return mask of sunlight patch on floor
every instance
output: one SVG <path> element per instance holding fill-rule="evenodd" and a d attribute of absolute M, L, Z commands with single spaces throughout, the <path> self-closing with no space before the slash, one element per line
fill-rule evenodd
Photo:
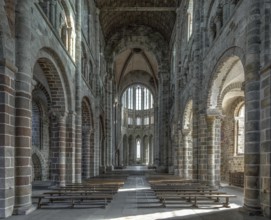
<path fill-rule="evenodd" d="M 220 208 L 216 210 L 212 209 L 183 209 L 171 211 L 163 212 L 158 212 L 149 214 L 133 215 L 124 217 L 116 218 L 109 218 L 112 220 L 155 220 L 159 219 L 159 220 L 172 218 L 190 216 L 195 216 L 201 214 L 210 214 L 208 213 L 223 211 L 232 209 L 236 209 L 240 207 L 239 205 L 233 203 L 229 205 L 232 207 L 230 208 Z"/>
<path fill-rule="evenodd" d="M 136 188 L 129 188 L 119 189 L 118 192 L 122 192 L 133 191 L 148 190 L 150 190 L 150 187 L 138 187 Z"/>

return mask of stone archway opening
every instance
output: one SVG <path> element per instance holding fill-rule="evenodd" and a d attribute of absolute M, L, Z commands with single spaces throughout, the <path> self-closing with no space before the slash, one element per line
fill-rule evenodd
<path fill-rule="evenodd" d="M 245 126 L 244 122 L 245 118 L 243 114 L 245 110 L 243 84 L 245 80 L 245 74 L 243 64 L 239 57 L 235 56 L 230 56 L 221 62 L 216 71 L 212 84 L 208 101 L 209 107 L 207 110 L 208 125 L 209 129 L 208 138 L 211 140 L 208 144 L 210 154 L 208 156 L 210 164 L 213 164 L 212 167 L 217 167 L 215 171 L 212 170 L 213 176 L 210 171 L 209 181 L 217 184 L 221 181 L 232 182 L 231 177 L 231 173 L 240 174 L 240 182 L 242 182 L 244 177 L 244 140 Z M 238 185 L 243 187 L 243 184 Z"/>

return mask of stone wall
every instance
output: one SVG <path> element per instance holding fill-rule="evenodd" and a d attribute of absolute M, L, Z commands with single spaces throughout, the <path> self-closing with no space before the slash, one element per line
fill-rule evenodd
<path fill-rule="evenodd" d="M 176 127 L 173 136 L 176 140 L 172 147 L 178 152 L 175 163 L 178 175 L 185 176 L 185 168 L 188 162 L 184 160 L 185 139 L 183 135 L 183 120 L 185 114 L 184 110 L 188 99 L 193 100 L 193 146 L 197 161 L 193 167 L 195 175 L 202 181 L 211 185 L 220 184 L 220 180 L 228 181 L 228 172 L 237 171 L 245 171 L 245 194 L 244 209 L 255 214 L 262 210 L 265 215 L 270 216 L 270 196 L 266 195 L 271 189 L 264 184 L 269 184 L 270 176 L 270 161 L 265 157 L 264 147 L 269 140 L 265 133 L 270 130 L 270 126 L 267 122 L 270 115 L 270 101 L 270 97 L 268 92 L 269 70 L 265 71 L 262 77 L 262 92 L 260 97 L 259 74 L 261 70 L 260 61 L 264 67 L 270 65 L 270 36 L 270 31 L 265 30 L 270 21 L 270 2 L 248 1 L 222 1 L 212 1 L 194 2 L 193 17 L 193 32 L 190 38 L 187 38 L 189 1 L 182 1 L 180 7 L 177 12 L 178 22 L 175 26 L 175 35 L 172 36 L 171 51 L 176 66 L 171 79 L 171 93 L 175 93 L 174 108 L 171 112 L 170 118 L 179 119 L 171 122 L 171 127 Z M 245 152 L 244 156 L 235 154 L 235 126 L 234 103 L 241 99 L 245 99 Z M 261 127 L 259 121 L 263 121 Z"/>
<path fill-rule="evenodd" d="M 102 39 L 98 36 L 101 32 L 95 2 L 89 1 L 87 13 L 90 17 L 89 22 L 85 22 L 81 29 L 81 20 L 77 17 L 81 15 L 81 1 L 32 1 L 26 0 L 14 5 L 14 1 L 1 1 L 0 6 L 0 53 L 1 97 L 0 101 L 2 114 L 6 115 L 5 121 L 0 121 L 2 160 L 6 161 L 1 169 L 8 171 L 8 173 L 0 172 L 1 185 L 0 189 L 4 192 L 0 205 L 0 217 L 9 217 L 12 213 L 25 214 L 31 211 L 31 182 L 38 180 L 49 180 L 58 185 L 64 185 L 70 182 L 82 182 L 82 167 L 88 167 L 87 176 L 84 171 L 83 178 L 99 174 L 100 159 L 99 152 L 99 145 L 100 121 L 95 119 L 100 117 L 103 104 L 100 100 L 102 81 L 105 73 L 100 74 L 100 65 L 105 65 L 104 60 L 101 61 Z M 92 79 L 91 83 L 82 80 L 81 63 L 81 50 L 82 40 L 87 50 L 87 54 L 94 68 L 90 71 Z M 81 106 L 83 98 L 89 103 L 89 110 L 95 115 L 88 132 L 81 133 Z M 84 134 L 89 140 L 83 143 L 88 148 L 92 147 L 91 162 L 82 158 L 82 139 L 85 140 Z M 12 126 L 16 126 L 15 133 L 10 133 Z M 21 20 L 14 27 L 15 18 Z M 88 136 L 91 131 L 92 135 Z"/>

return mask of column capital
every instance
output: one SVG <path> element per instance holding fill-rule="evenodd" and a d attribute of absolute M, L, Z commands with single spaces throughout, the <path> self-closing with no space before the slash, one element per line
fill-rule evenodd
<path fill-rule="evenodd" d="M 221 110 L 219 109 L 215 109 L 217 108 L 213 109 L 210 108 L 206 110 L 206 118 L 211 119 L 223 119 L 224 117 Z"/>

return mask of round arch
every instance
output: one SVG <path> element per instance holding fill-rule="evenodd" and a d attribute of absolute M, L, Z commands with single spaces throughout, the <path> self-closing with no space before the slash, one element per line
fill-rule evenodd
<path fill-rule="evenodd" d="M 56 52 L 50 48 L 44 47 L 39 50 L 35 57 L 35 59 L 31 66 L 33 70 L 38 63 L 41 69 L 42 69 L 47 81 L 50 79 L 49 86 L 49 92 L 53 103 L 55 98 L 59 98 L 60 96 L 63 102 L 57 106 L 54 105 L 55 108 L 64 112 L 68 112 L 70 109 L 74 109 L 75 105 L 74 99 L 72 93 L 72 88 L 70 84 L 71 82 L 67 75 L 67 71 L 60 58 Z M 52 95 L 52 91 L 54 91 L 54 96 Z"/>
<path fill-rule="evenodd" d="M 221 55 L 214 67 L 210 79 L 208 88 L 210 88 L 210 89 L 208 93 L 207 103 L 206 101 L 207 108 L 205 109 L 217 109 L 221 110 L 221 106 L 219 106 L 220 100 L 220 95 L 223 90 L 230 84 L 243 82 L 245 79 L 245 72 L 244 68 L 245 62 L 245 57 L 244 53 L 242 49 L 238 47 L 234 47 L 230 49 L 229 49 Z M 234 70 L 238 70 L 240 73 L 240 77 L 234 80 L 232 74 Z"/>

